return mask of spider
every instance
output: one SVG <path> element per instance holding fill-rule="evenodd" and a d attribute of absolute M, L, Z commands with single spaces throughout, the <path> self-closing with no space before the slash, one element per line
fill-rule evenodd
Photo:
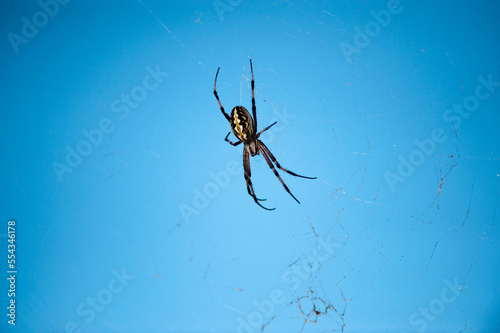
<path fill-rule="evenodd" d="M 254 95 L 255 85 L 253 71 L 252 61 L 250 58 L 252 99 L 252 108 L 253 118 L 245 107 L 241 106 L 237 106 L 232 109 L 230 116 L 226 113 L 222 105 L 216 90 L 216 85 L 220 67 L 218 69 L 215 77 L 214 88 L 214 94 L 221 109 L 222 113 L 229 122 L 233 133 L 238 140 L 235 144 L 228 139 L 230 131 L 224 139 L 233 146 L 237 146 L 243 142 L 244 144 L 243 165 L 248 194 L 253 197 L 255 203 L 265 210 L 273 210 L 276 208 L 267 208 L 261 205 L 260 201 L 264 201 L 267 199 L 259 199 L 255 194 L 251 180 L 251 172 L 249 155 L 254 156 L 261 153 L 267 163 L 284 187 L 287 192 L 300 204 L 299 200 L 293 195 L 278 173 L 273 164 L 274 163 L 278 168 L 287 173 L 294 176 L 309 179 L 316 179 L 316 177 L 308 177 L 299 175 L 282 167 L 278 162 L 274 156 L 266 146 L 259 138 L 261 134 L 269 129 L 278 122 L 275 122 L 261 131 L 257 133 L 257 120 L 255 99 Z"/>

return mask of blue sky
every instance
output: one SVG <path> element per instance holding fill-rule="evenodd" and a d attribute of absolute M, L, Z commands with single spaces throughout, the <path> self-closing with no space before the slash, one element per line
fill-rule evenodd
<path fill-rule="evenodd" d="M 339 1 L 182 1 L 1 1 L 1 21 L 4 86 L 0 93 L 3 119 L 0 132 L 3 144 L 0 241 L 7 278 L 7 226 L 12 219 L 16 224 L 16 326 L 8 324 L 9 281 L 0 283 L 4 313 L 0 326 L 1 332 L 262 332 L 396 332 L 489 332 L 499 328 L 499 241 L 498 216 L 500 179 L 499 120 L 500 92 L 499 3 L 490 0 L 476 5 L 463 1 Z M 243 146 L 233 147 L 223 140 L 230 128 L 213 95 L 214 74 L 220 66 L 217 90 L 227 112 L 239 104 L 251 109 L 250 58 L 253 62 L 259 130 L 275 122 L 279 122 L 261 137 L 283 167 L 317 180 L 300 179 L 280 172 L 300 205 L 285 191 L 261 155 L 250 158 L 255 191 L 273 211 L 261 210 L 247 193 L 242 166 Z"/>

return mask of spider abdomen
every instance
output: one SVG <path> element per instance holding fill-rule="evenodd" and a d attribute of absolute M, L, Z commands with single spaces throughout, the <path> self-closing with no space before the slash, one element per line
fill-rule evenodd
<path fill-rule="evenodd" d="M 255 130 L 252 117 L 246 108 L 242 106 L 237 106 L 233 108 L 231 113 L 230 122 L 233 133 L 237 138 L 245 143 L 252 141 L 255 135 Z"/>

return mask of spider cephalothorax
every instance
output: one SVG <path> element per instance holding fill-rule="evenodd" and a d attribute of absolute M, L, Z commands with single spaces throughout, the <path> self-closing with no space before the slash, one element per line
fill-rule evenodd
<path fill-rule="evenodd" d="M 273 163 L 280 169 L 294 176 L 309 179 L 316 179 L 316 177 L 308 177 L 299 175 L 282 167 L 277 161 L 275 157 L 259 138 L 261 134 L 273 126 L 276 122 L 267 127 L 263 130 L 257 133 L 257 118 L 254 92 L 255 88 L 252 61 L 250 60 L 251 73 L 252 103 L 252 109 L 253 119 L 246 107 L 240 106 L 234 107 L 230 117 L 225 111 L 221 103 L 216 90 L 216 84 L 220 66 L 217 71 L 214 84 L 214 94 L 217 100 L 223 114 L 229 122 L 233 133 L 238 140 L 235 144 L 227 138 L 231 132 L 226 136 L 225 140 L 234 146 L 244 143 L 244 148 L 243 161 L 245 177 L 248 192 L 259 206 L 267 210 L 272 210 L 261 205 L 258 201 L 264 201 L 267 199 L 260 199 L 256 197 L 251 180 L 251 173 L 249 155 L 254 156 L 262 152 L 262 155 L 276 176 L 280 181 L 288 193 L 300 204 L 300 203 L 290 191 L 275 168 Z"/>

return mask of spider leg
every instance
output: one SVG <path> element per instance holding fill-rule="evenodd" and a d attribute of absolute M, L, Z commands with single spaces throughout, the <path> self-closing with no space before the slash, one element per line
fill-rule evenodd
<path fill-rule="evenodd" d="M 272 169 L 275 175 L 280 181 L 284 187 L 287 192 L 300 204 L 300 203 L 297 198 L 293 195 L 287 186 L 282 179 L 272 163 L 265 149 L 262 149 L 261 151 L 263 156 L 271 169 Z M 262 144 L 262 142 L 260 140 L 256 141 L 260 144 Z"/>
<path fill-rule="evenodd" d="M 310 177 L 299 175 L 293 172 L 282 167 L 278 162 L 274 156 L 261 140 L 257 140 L 259 145 L 262 149 L 271 159 L 276 165 L 278 168 L 294 176 L 303 178 L 308 179 L 315 179 L 318 177 Z"/>
<path fill-rule="evenodd" d="M 261 131 L 256 135 L 256 138 L 260 138 L 258 137 L 264 132 L 271 128 L 271 127 L 277 123 L 277 121 L 275 122 Z"/>
<path fill-rule="evenodd" d="M 255 84 L 253 72 L 253 68 L 252 61 L 250 58 L 251 74 L 251 81 L 252 99 L 252 110 L 255 128 L 256 131 L 257 129 L 257 121 L 256 108 L 254 92 Z"/>
<path fill-rule="evenodd" d="M 267 199 L 260 199 L 256 197 L 251 180 L 250 162 L 249 159 L 249 153 L 245 148 L 243 157 L 244 173 L 248 192 L 250 196 L 252 196 L 256 204 L 257 204 L 262 208 L 266 210 L 273 210 L 276 208 L 272 208 L 270 209 L 265 207 L 260 204 L 259 201 L 264 201 Z"/>
<path fill-rule="evenodd" d="M 243 142 L 240 139 L 238 142 L 234 143 L 228 139 L 228 136 L 232 133 L 230 132 L 229 132 L 225 139 L 225 141 L 229 142 L 231 145 L 236 146 L 237 146 Z"/>
<path fill-rule="evenodd" d="M 261 199 L 256 197 L 254 192 L 252 183 L 251 182 L 250 165 L 249 168 L 249 181 L 246 182 L 248 194 L 254 198 L 255 199 L 259 201 L 265 201 L 268 199 Z M 245 181 L 246 179 L 246 174 L 245 176 Z"/>
<path fill-rule="evenodd" d="M 219 67 L 216 74 L 215 78 L 214 87 L 214 91 L 213 91 L 215 96 L 217 100 L 221 110 L 226 119 L 230 122 L 230 118 L 228 114 L 225 111 L 220 101 L 218 94 L 216 90 L 216 84 L 218 75 L 220 68 L 221 67 Z"/>
<path fill-rule="evenodd" d="M 253 194 L 252 194 L 249 186 L 248 185 L 247 183 L 247 190 L 249 194 L 249 195 L 253 197 L 255 195 Z M 257 198 L 255 197 L 256 200 L 261 201 L 265 201 L 268 199 L 263 199 Z M 273 209 L 268 209 L 269 210 L 273 210 L 276 208 L 271 208 Z M 252 186 L 252 190 L 253 192 L 253 188 Z M 266 209 L 268 208 L 264 208 Z"/>

